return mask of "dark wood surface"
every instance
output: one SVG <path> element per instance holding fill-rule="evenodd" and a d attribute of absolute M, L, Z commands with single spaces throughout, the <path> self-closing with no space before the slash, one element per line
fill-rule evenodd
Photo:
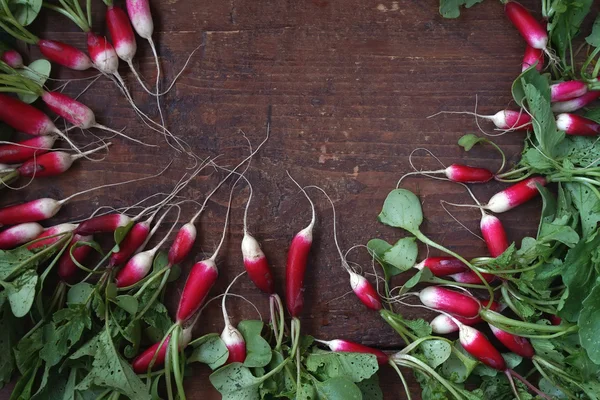
<path fill-rule="evenodd" d="M 452 115 L 426 118 L 441 110 L 472 111 L 478 94 L 480 113 L 493 113 L 510 105 L 510 84 L 519 72 L 524 43 L 505 18 L 499 1 L 489 1 L 464 12 L 459 20 L 443 20 L 437 12 L 437 1 L 339 0 L 285 1 L 254 0 L 152 1 L 156 28 L 155 37 L 168 83 L 191 51 L 200 46 L 172 91 L 162 98 L 169 128 L 189 143 L 200 157 L 222 154 L 220 163 L 232 166 L 248 154 L 242 130 L 256 145 L 264 136 L 268 105 L 272 106 L 271 138 L 253 162 L 248 174 L 256 191 L 249 218 L 250 229 L 262 243 L 276 276 L 278 291 L 282 292 L 287 245 L 294 234 L 310 220 L 309 206 L 285 174 L 286 169 L 303 185 L 321 185 L 335 201 L 339 220 L 339 242 L 344 249 L 377 237 L 393 242 L 404 234 L 377 223 L 376 218 L 384 199 L 401 175 L 409 170 L 408 155 L 416 147 L 427 147 L 445 163 L 462 162 L 496 169 L 500 160 L 491 148 L 479 148 L 465 154 L 455 143 L 461 135 L 478 129 L 470 116 Z M 159 135 L 144 127 L 111 81 L 101 78 L 81 97 L 96 113 L 99 122 L 161 147 L 149 148 L 116 138 L 107 158 L 101 162 L 81 161 L 61 178 L 38 180 L 22 191 L 2 194 L 2 205 L 47 196 L 59 199 L 88 187 L 155 174 L 175 156 Z M 332 212 L 325 200 L 317 195 L 318 219 L 306 282 L 303 330 L 322 339 L 344 338 L 389 350 L 399 349 L 402 341 L 375 313 L 367 312 L 350 293 L 349 283 L 332 240 Z M 468 257 L 485 254 L 484 245 L 452 220 L 440 206 L 439 201 L 470 202 L 463 188 L 454 184 L 412 177 L 403 184 L 422 198 L 426 219 L 422 229 L 434 239 Z M 63 208 L 55 220 L 64 221 L 83 217 L 100 205 L 126 206 L 158 191 L 168 191 L 185 171 L 186 160 L 179 157 L 163 176 L 122 187 L 102 190 L 77 198 Z M 212 294 L 221 293 L 234 276 L 243 270 L 239 251 L 246 189 L 235 198 L 226 249 L 219 257 L 220 278 Z M 228 186 L 213 198 L 199 224 L 199 243 L 194 249 L 193 260 L 213 251 L 221 234 L 229 193 Z M 85 36 L 66 20 L 54 15 L 42 17 L 33 29 L 47 38 L 60 39 L 85 49 Z M 539 203 L 535 202 L 501 216 L 511 241 L 535 232 Z M 190 399 L 218 399 L 208 380 L 208 369 L 196 367 L 186 383 Z M 123 63 L 121 70 L 139 106 L 156 119 L 155 102 L 141 90 Z M 232 288 L 255 304 L 268 319 L 268 298 L 257 291 L 247 279 Z M 154 80 L 154 64 L 148 44 L 139 39 L 135 64 L 149 81 Z M 220 332 L 223 324 L 218 305 L 209 306 L 195 333 Z M 214 174 L 194 180 L 184 195 L 201 200 L 223 175 Z M 387 399 L 404 398 L 399 380 L 384 367 L 380 379 Z M 246 302 L 232 298 L 229 302 L 231 315 L 236 321 L 257 316 Z M 519 153 L 523 134 L 511 133 L 496 139 L 511 156 Z M 478 228 L 479 211 L 454 208 L 454 215 L 474 231 Z M 170 289 L 168 303 L 173 311 L 192 259 L 183 265 L 183 277 Z M 502 185 L 495 183 L 473 189 L 483 202 Z M 103 4 L 95 1 L 95 30 L 104 33 Z M 440 168 L 432 158 L 420 153 L 414 159 L 419 168 Z M 65 93 L 78 94 L 85 82 L 71 82 Z M 182 223 L 196 211 L 193 203 L 183 206 Z M 353 256 L 368 270 L 371 266 L 364 251 Z M 424 315 L 422 309 L 398 309 L 408 317 Z M 81 77 L 92 74 L 60 71 L 58 77 Z M 94 137 L 73 131 L 72 136 L 84 143 Z M 0 399 L 8 398 L 8 390 L 3 390 Z M 38 49 L 31 49 L 31 58 L 35 58 Z M 420 392 L 413 382 L 413 394 Z"/>

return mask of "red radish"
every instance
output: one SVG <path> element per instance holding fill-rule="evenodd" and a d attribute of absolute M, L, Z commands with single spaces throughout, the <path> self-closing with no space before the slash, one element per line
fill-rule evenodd
<path fill-rule="evenodd" d="M 558 129 L 563 131 L 567 134 L 571 135 L 592 136 L 600 134 L 600 124 L 590 119 L 578 115 L 566 113 L 562 113 L 557 116 L 556 123 Z"/>
<path fill-rule="evenodd" d="M 88 235 L 100 233 L 110 233 L 121 227 L 125 226 L 131 222 L 131 218 L 126 215 L 118 213 L 113 214 L 108 214 L 96 217 L 94 217 L 83 222 L 79 225 L 75 232 L 76 233 L 84 235 Z"/>
<path fill-rule="evenodd" d="M 211 257 L 194 264 L 187 279 L 182 293 L 180 299 L 176 315 L 176 323 L 180 324 L 192 318 L 200 308 L 208 295 L 218 276 L 218 270 L 215 261 L 218 254 L 225 240 L 232 199 L 235 187 L 238 181 L 236 181 L 231 190 L 229 198 L 229 203 L 225 218 L 223 233 L 219 244 Z"/>
<path fill-rule="evenodd" d="M 536 49 L 542 50 L 546 51 L 548 43 L 548 36 L 547 31 L 522 5 L 514 1 L 509 1 L 505 3 L 505 12 L 508 18 L 517 29 L 528 45 Z"/>
<path fill-rule="evenodd" d="M 527 45 L 524 56 L 522 64 L 522 72 L 526 70 L 535 64 L 535 69 L 540 72 L 541 72 L 544 66 L 544 54 L 543 50 L 537 49 Z"/>
<path fill-rule="evenodd" d="M 481 231 L 491 257 L 495 258 L 500 256 L 510 246 L 503 226 L 500 220 L 494 216 L 484 212 L 480 224 Z"/>
<path fill-rule="evenodd" d="M 142 374 L 147 372 L 151 368 L 156 368 L 162 366 L 164 363 L 171 336 L 169 334 L 162 343 L 160 342 L 154 344 L 133 360 L 132 365 L 133 369 L 136 374 Z M 184 329 L 179 341 L 179 348 L 181 349 L 186 347 L 191 340 L 191 329 Z"/>
<path fill-rule="evenodd" d="M 11 249 L 35 239 L 37 237 L 43 232 L 44 228 L 38 223 L 33 222 L 29 223 L 25 223 L 17 225 L 0 232 L 0 250 L 6 250 Z"/>
<path fill-rule="evenodd" d="M 336 339 L 328 341 L 314 339 L 319 343 L 323 344 L 329 347 L 331 351 L 336 352 L 346 352 L 357 353 L 372 354 L 376 356 L 379 365 L 383 365 L 388 364 L 389 360 L 389 356 L 381 350 L 369 347 L 361 344 L 339 339 Z"/>
<path fill-rule="evenodd" d="M 154 215 L 154 213 L 148 220 L 141 222 L 135 224 L 123 240 L 119 245 L 119 251 L 112 253 L 109 262 L 109 266 L 119 266 L 126 262 L 144 243 L 150 232 L 150 224 Z"/>
<path fill-rule="evenodd" d="M 187 256 L 191 250 L 195 242 L 197 233 L 194 223 L 195 221 L 187 223 L 180 228 L 173 243 L 169 249 L 168 258 L 169 265 L 173 265 L 181 263 Z"/>
<path fill-rule="evenodd" d="M 89 53 L 92 61 L 96 68 L 101 72 L 108 75 L 118 75 L 118 57 L 112 44 L 106 40 L 106 38 L 91 31 L 87 32 L 87 44 Z"/>
<path fill-rule="evenodd" d="M 363 304 L 370 309 L 378 311 L 382 309 L 382 306 L 379 295 L 377 291 L 371 284 L 368 280 L 361 275 L 349 270 L 351 287 L 354 292 Z"/>
<path fill-rule="evenodd" d="M 464 272 L 459 273 L 450 275 L 453 280 L 460 283 L 471 284 L 483 284 L 481 278 L 473 271 L 469 270 Z M 485 281 L 489 283 L 493 282 L 496 278 L 494 274 L 480 273 Z"/>
<path fill-rule="evenodd" d="M 115 50 L 118 56 L 129 64 L 135 55 L 137 48 L 134 34 L 129 20 L 125 12 L 119 7 L 111 5 L 107 7 L 106 16 L 106 20 L 108 29 L 110 33 Z"/>
<path fill-rule="evenodd" d="M 154 145 L 150 145 L 126 135 L 119 131 L 110 128 L 98 123 L 92 110 L 85 105 L 60 92 L 43 92 L 41 97 L 48 108 L 77 127 L 84 129 L 96 128 L 110 132 L 123 137 L 129 140 L 148 146 L 155 147 Z"/>
<path fill-rule="evenodd" d="M 430 286 L 420 291 L 419 296 L 420 300 L 425 306 L 457 315 L 467 318 L 473 318 L 479 316 L 480 304 L 474 297 L 442 287 Z"/>
<path fill-rule="evenodd" d="M 243 260 L 246 272 L 257 288 L 268 294 L 273 294 L 274 290 L 273 277 L 269 267 L 268 261 L 258 242 L 248 231 L 248 225 L 247 218 L 249 208 L 253 194 L 253 189 L 249 180 L 244 177 L 249 188 L 249 193 L 244 213 L 244 234 L 241 245 Z"/>
<path fill-rule="evenodd" d="M 63 138 L 69 145 L 75 149 L 77 148 L 64 133 L 58 130 L 50 118 L 42 112 L 30 105 L 25 103 L 18 99 L 0 93 L 0 121 L 4 122 L 16 130 L 27 134 L 36 136 L 56 134 Z"/>
<path fill-rule="evenodd" d="M 600 97 L 600 91 L 588 91 L 587 93 L 577 98 L 561 102 L 553 103 L 551 107 L 553 112 L 558 113 L 569 113 L 580 109 L 590 104 L 594 101 Z"/>
<path fill-rule="evenodd" d="M 140 252 L 133 256 L 119 272 L 116 277 L 116 285 L 120 288 L 130 286 L 135 284 L 147 276 L 153 265 L 153 262 L 156 254 L 171 234 L 173 229 L 179 218 L 180 212 L 179 206 L 174 206 L 178 208 L 177 218 L 171 228 L 165 236 L 154 248 Z M 170 208 L 162 215 L 161 220 L 169 213 Z"/>
<path fill-rule="evenodd" d="M 27 246 L 28 250 L 32 250 L 51 245 L 59 241 L 66 234 L 75 230 L 77 225 L 68 223 L 64 223 L 46 229 L 46 230 L 35 238 L 37 241 Z M 48 238 L 49 239 L 40 240 L 44 238 Z"/>
<path fill-rule="evenodd" d="M 528 339 L 511 334 L 507 332 L 501 330 L 497 328 L 491 324 L 489 324 L 490 329 L 496 338 L 507 348 L 514 353 L 519 355 L 525 358 L 532 358 L 535 354 L 534 348 L 531 344 Z"/>
<path fill-rule="evenodd" d="M 58 41 L 41 39 L 37 43 L 42 54 L 51 61 L 75 70 L 86 70 L 92 67 L 92 63 L 89 57 L 85 53 L 74 47 Z"/>
<path fill-rule="evenodd" d="M 562 319 L 559 317 L 555 315 L 551 315 L 550 317 L 550 321 L 552 325 L 560 325 L 562 323 Z"/>
<path fill-rule="evenodd" d="M 306 192 L 294 181 L 302 191 L 311 205 L 312 213 L 312 218 L 308 226 L 297 233 L 293 239 L 288 251 L 286 267 L 285 296 L 287 309 L 291 316 L 295 318 L 301 314 L 303 308 L 304 298 L 303 294 L 304 288 L 303 284 L 309 255 L 313 238 L 313 230 L 316 219 L 316 213 L 314 204 Z"/>
<path fill-rule="evenodd" d="M 456 258 L 447 256 L 445 257 L 429 257 L 425 259 L 418 264 L 413 267 L 417 269 L 421 270 L 426 267 L 431 271 L 433 275 L 437 277 L 441 277 L 459 273 L 468 271 L 469 269 L 465 264 Z"/>
<path fill-rule="evenodd" d="M 561 102 L 574 99 L 584 95 L 588 92 L 588 88 L 587 84 L 581 81 L 574 80 L 570 81 L 567 81 L 554 84 L 550 86 L 551 92 L 551 102 Z"/>
<path fill-rule="evenodd" d="M 453 164 L 448 167 L 440 170 L 424 171 L 416 171 L 405 174 L 400 180 L 401 182 L 406 176 L 420 174 L 444 174 L 450 181 L 466 183 L 484 183 L 489 181 L 495 176 L 492 172 L 484 168 L 480 168 L 457 164 Z"/>
<path fill-rule="evenodd" d="M 84 157 L 101 149 L 108 147 L 110 143 L 104 145 L 89 151 L 77 154 L 71 154 L 61 151 L 56 151 L 44 154 L 29 160 L 17 168 L 18 173 L 22 176 L 29 177 L 45 177 L 58 175 L 68 170 L 77 159 Z"/>
<path fill-rule="evenodd" d="M 470 354 L 484 364 L 490 367 L 504 372 L 507 368 L 505 361 L 501 354 L 481 332 L 467 325 L 461 324 L 459 321 L 459 340 L 463 348 Z"/>
<path fill-rule="evenodd" d="M 483 322 L 482 318 L 478 316 L 473 318 L 465 318 L 460 316 L 454 315 L 452 316 L 444 314 L 440 314 L 431 321 L 430 324 L 434 333 L 439 334 L 446 334 L 458 331 L 460 327 L 455 322 L 457 319 L 460 323 L 471 326 Z M 490 310 L 496 311 L 502 309 L 502 305 L 494 301 L 490 305 Z"/>
<path fill-rule="evenodd" d="M 154 27 L 149 4 L 148 0 L 126 0 L 127 11 L 132 24 L 139 36 L 151 42 Z"/>
<path fill-rule="evenodd" d="M 512 209 L 530 200 L 539 194 L 539 192 L 536 185 L 546 186 L 547 180 L 543 177 L 537 176 L 535 177 L 531 177 L 513 185 L 506 189 L 495 194 L 489 201 L 485 208 L 495 213 L 501 213 Z"/>
<path fill-rule="evenodd" d="M 63 282 L 73 283 L 79 268 L 72 258 L 73 257 L 77 262 L 81 264 L 93 249 L 89 246 L 83 245 L 73 248 L 74 245 L 78 242 L 91 242 L 94 238 L 91 236 L 82 236 L 77 234 L 72 237 L 71 243 L 65 252 L 61 256 L 58 263 L 58 274 Z"/>
<path fill-rule="evenodd" d="M 16 143 L 8 143 L 0 145 L 0 163 L 15 164 L 24 162 L 30 159 L 48 152 L 53 146 L 56 140 L 56 135 L 48 135 L 46 136 L 40 136 Z"/>
<path fill-rule="evenodd" d="M 274 289 L 273 278 L 269 266 L 268 261 L 257 240 L 245 230 L 241 246 L 244 265 L 248 275 L 257 288 L 268 294 L 274 294 Z"/>
<path fill-rule="evenodd" d="M 224 322 L 225 326 L 221 334 L 221 338 L 229 351 L 229 355 L 226 363 L 231 363 L 236 362 L 243 363 L 246 358 L 246 346 L 244 338 L 240 332 L 231 324 L 229 316 L 226 309 L 226 298 L 229 291 L 232 286 L 239 277 L 245 273 L 244 271 L 243 273 L 236 276 L 228 286 L 222 298 L 222 309 Z"/>
<path fill-rule="evenodd" d="M 12 68 L 19 69 L 24 67 L 23 59 L 21 55 L 15 50 L 10 49 L 6 51 L 0 56 L 0 60 L 4 62 Z"/>
<path fill-rule="evenodd" d="M 218 270 L 213 259 L 207 259 L 194 264 L 189 274 L 180 299 L 176 315 L 176 323 L 183 323 L 192 317 L 200 308 L 206 299 L 210 290 L 218 277 Z"/>
<path fill-rule="evenodd" d="M 525 111 L 502 110 L 493 115 L 483 115 L 472 112 L 464 111 L 441 111 L 427 118 L 431 118 L 439 114 L 463 114 L 472 115 L 476 117 L 491 121 L 498 129 L 510 131 L 519 130 L 528 130 L 531 126 L 531 117 Z"/>

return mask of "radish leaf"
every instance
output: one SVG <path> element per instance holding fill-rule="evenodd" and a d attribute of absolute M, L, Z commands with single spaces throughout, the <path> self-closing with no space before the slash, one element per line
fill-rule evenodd
<path fill-rule="evenodd" d="M 436 368 L 440 365 L 444 363 L 450 356 L 452 352 L 452 346 L 448 342 L 441 340 L 425 340 L 420 346 L 426 361 L 429 366 Z"/>
<path fill-rule="evenodd" d="M 241 333 L 246 344 L 246 358 L 243 364 L 248 367 L 263 367 L 269 364 L 273 355 L 269 344 L 261 335 L 263 328 L 263 322 L 258 320 L 244 320 L 238 324 L 237 328 Z"/>
<path fill-rule="evenodd" d="M 88 298 L 93 291 L 94 290 L 94 286 L 85 282 L 81 282 L 76 284 L 70 288 L 67 294 L 67 304 L 85 304 Z"/>
<path fill-rule="evenodd" d="M 401 239 L 393 245 L 393 247 L 386 251 L 383 255 L 383 260 L 386 264 L 390 265 L 394 268 L 390 271 L 389 270 L 391 276 L 399 274 L 412 268 L 415 264 L 418 253 L 418 247 L 416 243 L 416 240 L 413 236 Z"/>
<path fill-rule="evenodd" d="M 34 61 L 25 69 L 17 70 L 19 74 L 29 79 L 34 82 L 41 87 L 44 87 L 46 81 L 49 77 L 51 70 L 51 63 L 47 60 L 43 59 L 39 59 Z M 29 94 L 17 93 L 19 99 L 26 103 L 30 104 L 36 101 L 40 97 L 36 94 Z"/>
<path fill-rule="evenodd" d="M 410 232 L 418 231 L 419 227 L 423 221 L 423 217 L 421 205 L 417 196 L 408 190 L 404 189 L 396 189 L 389 193 L 384 203 L 383 208 L 378 218 L 381 223 L 394 227 L 402 228 Z"/>
<path fill-rule="evenodd" d="M 362 394 L 362 400 L 383 400 L 383 394 L 381 389 L 379 385 L 379 379 L 377 373 L 369 378 L 357 383 L 356 384 L 360 390 Z"/>
<path fill-rule="evenodd" d="M 6 290 L 11 310 L 15 317 L 19 318 L 25 316 L 29 311 L 34 302 L 38 277 L 37 273 L 33 270 L 27 270 L 26 272 L 19 276 L 11 283 L 7 283 Z"/>
<path fill-rule="evenodd" d="M 586 37 L 586 42 L 590 45 L 596 47 L 600 47 L 600 16 L 599 14 L 596 18 L 595 22 L 594 22 L 592 31 L 589 36 Z"/>
<path fill-rule="evenodd" d="M 317 377 L 322 380 L 333 378 L 345 377 L 353 382 L 359 382 L 369 378 L 377 372 L 378 368 L 377 358 L 373 354 L 351 353 L 344 353 L 325 352 L 321 353 L 315 353 L 309 354 L 306 358 L 306 369 Z"/>
<path fill-rule="evenodd" d="M 359 388 L 349 379 L 340 376 L 340 377 L 331 378 L 323 382 L 315 382 L 314 386 L 318 395 L 318 399 L 323 400 L 362 400 L 362 394 Z"/>
<path fill-rule="evenodd" d="M 9 0 L 8 3 L 11 11 L 13 15 L 20 25 L 25 26 L 29 25 L 35 20 L 39 13 L 41 9 L 43 1 L 41 0 Z"/>
<path fill-rule="evenodd" d="M 217 369 L 225 363 L 229 355 L 227 348 L 217 333 L 213 333 L 202 336 L 189 344 L 194 347 L 194 350 L 188 359 L 188 362 L 200 362 L 208 365 L 213 370 Z"/>
<path fill-rule="evenodd" d="M 466 8 L 469 8 L 476 4 L 480 3 L 484 0 L 440 0 L 439 13 L 445 18 L 458 18 L 460 15 L 460 7 L 463 6 Z"/>
<path fill-rule="evenodd" d="M 138 301 L 135 297 L 128 295 L 121 295 L 115 297 L 114 302 L 116 305 L 132 315 L 135 315 L 138 309 Z"/>
<path fill-rule="evenodd" d="M 583 302 L 583 308 L 579 317 L 578 324 L 580 328 L 579 333 L 582 347 L 586 350 L 588 357 L 596 364 L 600 364 L 600 337 L 598 333 L 600 330 L 600 309 L 597 304 L 600 304 L 600 284 L 596 280 L 596 284 Z"/>
<path fill-rule="evenodd" d="M 211 374 L 209 379 L 213 385 L 221 394 L 223 400 L 260 400 L 258 389 L 259 385 L 263 382 L 263 379 L 255 377 L 248 368 L 238 363 L 234 363 L 225 366 Z"/>

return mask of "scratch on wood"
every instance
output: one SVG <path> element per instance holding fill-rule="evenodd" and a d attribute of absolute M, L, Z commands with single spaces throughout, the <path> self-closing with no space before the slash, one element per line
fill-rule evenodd
<path fill-rule="evenodd" d="M 236 13 L 235 0 L 231 0 L 230 4 L 231 8 L 230 15 L 230 20 L 232 24 L 236 24 Z"/>

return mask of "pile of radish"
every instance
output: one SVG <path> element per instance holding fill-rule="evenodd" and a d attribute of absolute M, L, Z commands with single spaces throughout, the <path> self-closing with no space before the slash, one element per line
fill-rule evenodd
<path fill-rule="evenodd" d="M 383 399 L 376 372 L 382 367 L 395 371 L 408 399 L 413 397 L 406 374 L 409 370 L 421 387 L 421 399 L 597 399 L 600 393 L 600 349 L 597 338 L 600 321 L 600 143 L 600 108 L 593 108 L 600 96 L 600 15 L 582 46 L 575 41 L 593 1 L 542 0 L 543 21 L 516 1 L 502 0 L 507 19 L 524 39 L 524 58 L 511 89 L 515 106 L 487 116 L 455 109 L 438 112 L 471 115 L 480 124 L 492 124 L 499 134 L 524 135 L 521 161 L 508 167 L 503 149 L 489 138 L 468 133 L 457 142 L 468 152 L 474 145 L 489 146 L 502 158 L 498 171 L 460 163 L 424 170 L 415 169 L 402 175 L 385 200 L 378 219 L 382 224 L 403 230 L 406 235 L 392 244 L 378 238 L 344 252 L 339 243 L 335 203 L 321 187 L 298 183 L 289 173 L 288 185 L 297 191 L 298 212 L 305 212 L 305 222 L 289 240 L 284 285 L 277 285 L 259 239 L 252 235 L 253 183 L 246 175 L 252 161 L 270 137 L 270 117 L 265 138 L 233 167 L 218 166 L 214 158 L 198 159 L 187 144 L 165 128 L 160 99 L 170 88 L 160 91 L 161 69 L 153 37 L 154 27 L 148 0 L 127 0 L 125 9 L 105 0 L 109 40 L 93 31 L 90 6 L 75 0 L 44 3 L 45 8 L 59 13 L 84 31 L 88 54 L 67 44 L 38 38 L 28 29 L 43 5 L 32 1 L 26 14 L 20 1 L 0 0 L 0 27 L 16 39 L 37 46 L 49 61 L 77 70 L 95 69 L 114 82 L 144 125 L 163 136 L 172 148 L 195 161 L 168 193 L 156 193 L 126 208 L 101 207 L 83 220 L 49 223 L 74 197 L 135 182 L 118 182 L 81 190 L 62 199 L 44 197 L 0 207 L 0 353 L 0 387 L 14 381 L 11 399 L 129 399 L 186 398 L 185 380 L 195 362 L 211 368 L 210 383 L 226 399 Z M 101 139 L 85 149 L 75 131 L 99 129 L 142 145 L 155 146 L 98 123 L 93 111 L 75 98 L 46 88 L 51 65 L 44 61 L 26 65 L 19 53 L 4 44 L 0 46 L 0 88 L 0 121 L 21 135 L 0 143 L 0 188 L 25 188 L 31 179 L 66 174 L 76 160 L 101 161 L 113 143 Z M 400 351 L 389 352 L 339 338 L 313 338 L 301 324 L 309 269 L 317 218 L 331 225 L 341 268 L 356 306 L 381 317 L 406 345 Z M 481 212 L 478 236 L 486 243 L 487 254 L 460 254 L 421 232 L 424 215 L 419 197 L 401 186 L 414 179 L 434 178 L 455 184 L 465 191 L 465 203 L 440 202 L 448 213 L 460 206 Z M 245 202 L 237 269 L 223 294 L 214 293 L 230 231 L 231 209 L 237 196 Z M 537 237 L 511 238 L 506 232 L 501 215 L 537 197 L 543 200 Z M 208 256 L 197 251 L 201 222 L 214 197 L 226 193 L 227 210 L 218 222 L 222 230 Z M 270 309 L 266 324 L 256 305 L 257 318 L 239 321 L 230 312 L 233 299 L 248 300 L 235 292 L 242 281 L 255 286 Z M 136 105 L 117 67 L 122 59 L 147 94 L 155 98 L 161 121 L 154 121 Z M 156 64 L 156 83 L 147 86 L 133 65 L 137 47 L 135 33 L 149 42 Z M 224 321 L 218 331 L 194 338 L 193 329 L 202 319 L 205 308 L 221 306 Z M 216 171 L 218 182 L 204 188 L 201 204 L 187 191 L 207 170 Z M 491 180 L 507 184 L 483 205 L 468 185 L 487 185 Z M 172 314 L 163 302 L 170 283 L 179 278 L 186 280 Z M 479 3 L 440 0 L 440 12 L 447 17 L 458 17 L 459 6 Z M 354 249 L 366 249 L 373 263 L 369 269 L 347 259 Z M 48 115 L 31 104 L 38 100 L 70 126 L 60 130 Z M 318 200 L 333 209 L 330 221 L 316 213 Z M 409 309 L 422 310 L 431 319 L 405 319 Z M 419 259 L 418 241 L 429 248 Z M 53 149 L 61 141 L 68 149 Z M 161 173 L 134 180 L 158 178 Z M 407 278 L 397 285 L 398 274 Z"/>

